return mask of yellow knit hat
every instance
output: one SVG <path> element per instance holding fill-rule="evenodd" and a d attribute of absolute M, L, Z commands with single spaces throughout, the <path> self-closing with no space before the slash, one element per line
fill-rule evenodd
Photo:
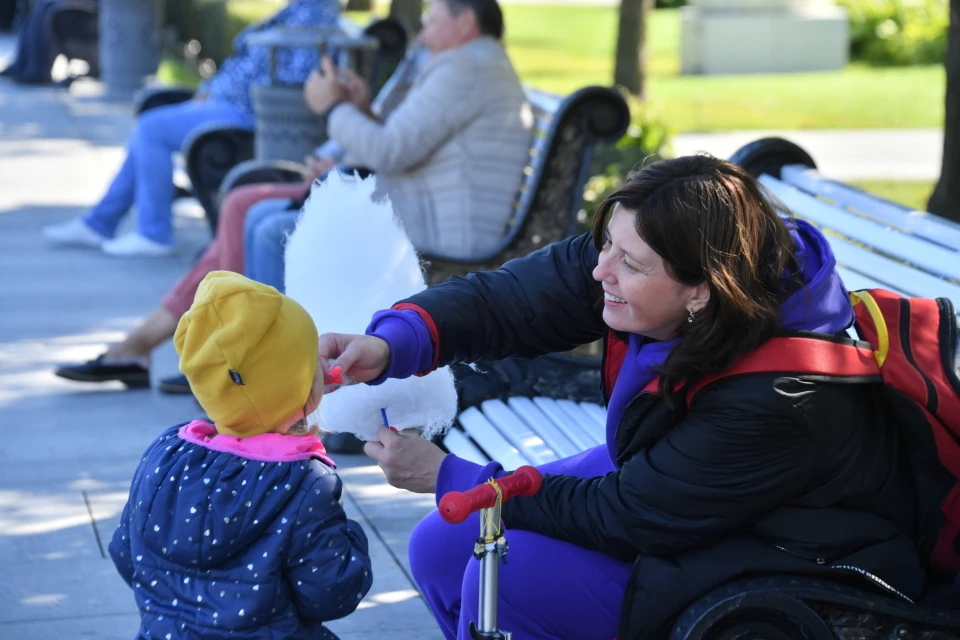
<path fill-rule="evenodd" d="M 220 433 L 244 437 L 270 432 L 306 405 L 317 369 L 318 333 L 314 322 L 302 306 L 275 289 L 232 272 L 216 271 L 208 274 L 200 284 L 192 306 L 180 320 L 173 340 L 180 359 L 180 370 L 187 378 L 193 393 Z"/>

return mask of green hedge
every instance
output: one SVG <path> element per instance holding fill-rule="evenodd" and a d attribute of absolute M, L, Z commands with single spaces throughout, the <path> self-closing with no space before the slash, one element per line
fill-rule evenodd
<path fill-rule="evenodd" d="M 838 0 L 838 4 L 847 8 L 850 19 L 850 53 L 852 59 L 876 65 L 909 65 L 942 63 L 945 55 L 949 21 L 948 10 L 948 0 Z"/>
<path fill-rule="evenodd" d="M 166 23 L 177 28 L 179 40 L 183 42 L 197 39 L 201 44 L 201 57 L 213 59 L 218 64 L 232 53 L 232 42 L 236 35 L 249 24 L 267 18 L 285 5 L 284 0 L 166 0 Z"/>

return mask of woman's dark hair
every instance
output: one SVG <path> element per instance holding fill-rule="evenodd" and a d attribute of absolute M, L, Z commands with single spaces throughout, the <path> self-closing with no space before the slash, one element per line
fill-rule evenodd
<path fill-rule="evenodd" d="M 794 244 L 783 216 L 790 217 L 784 206 L 766 192 L 755 179 L 738 166 L 710 156 L 697 155 L 656 162 L 640 170 L 602 203 L 594 221 L 594 243 L 602 249 L 605 228 L 616 205 L 634 214 L 636 232 L 665 262 L 667 273 L 678 282 L 692 287 L 707 281 L 711 299 L 690 324 L 684 321 L 679 334 L 683 339 L 661 366 L 661 389 L 671 407 L 682 406 L 683 387 L 704 376 L 721 372 L 769 339 L 778 326 L 778 308 L 785 298 L 802 286 Z"/>
<path fill-rule="evenodd" d="M 482 35 L 490 36 L 497 40 L 501 40 L 504 32 L 504 21 L 502 12 L 497 0 L 444 0 L 451 13 L 455 16 L 460 14 L 463 10 L 468 9 L 472 10 L 476 16 L 479 30 Z"/>

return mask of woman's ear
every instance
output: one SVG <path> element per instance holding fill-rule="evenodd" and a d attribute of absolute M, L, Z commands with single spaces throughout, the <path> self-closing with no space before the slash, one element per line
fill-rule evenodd
<path fill-rule="evenodd" d="M 693 288 L 692 294 L 687 303 L 687 310 L 697 314 L 705 308 L 709 302 L 710 298 L 710 289 L 709 284 L 706 280 Z"/>

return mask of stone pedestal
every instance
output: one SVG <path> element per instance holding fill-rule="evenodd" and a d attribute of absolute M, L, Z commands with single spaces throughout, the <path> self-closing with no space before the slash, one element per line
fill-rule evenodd
<path fill-rule="evenodd" d="M 105 86 L 107 96 L 115 98 L 129 98 L 143 85 L 145 77 L 156 73 L 160 58 L 160 31 L 164 0 L 99 0 L 99 37 L 101 78 Z"/>
<path fill-rule="evenodd" d="M 835 70 L 844 67 L 848 61 L 849 30 L 846 10 L 836 6 L 829 0 L 691 0 L 691 4 L 681 9 L 681 65 L 683 74 L 705 74 L 772 73 Z"/>
<path fill-rule="evenodd" d="M 255 143 L 255 160 L 265 162 L 276 160 L 302 161 L 305 156 L 326 141 L 326 119 L 313 113 L 304 100 L 302 86 L 290 86 L 277 82 L 275 71 L 277 51 L 284 48 L 316 48 L 321 56 L 332 49 L 340 52 L 340 60 L 352 65 L 367 59 L 377 50 L 378 42 L 370 36 L 345 34 L 339 27 L 313 28 L 280 27 L 249 35 L 246 43 L 251 46 L 264 46 L 268 48 L 271 85 L 251 87 L 251 96 L 257 119 Z"/>
<path fill-rule="evenodd" d="M 325 118 L 317 115 L 310 110 L 303 97 L 303 90 L 301 86 L 266 85 L 252 87 L 252 98 L 257 117 L 255 144 L 255 159 L 260 161 L 283 160 L 300 161 L 309 153 L 326 141 L 326 127 Z"/>

